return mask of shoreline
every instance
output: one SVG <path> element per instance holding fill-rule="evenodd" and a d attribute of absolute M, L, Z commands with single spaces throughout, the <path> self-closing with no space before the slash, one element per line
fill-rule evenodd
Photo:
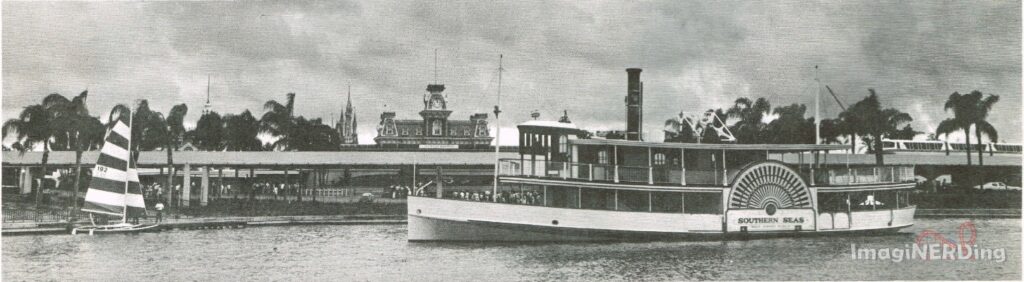
<path fill-rule="evenodd" d="M 229 229 L 266 226 L 305 225 L 362 225 L 407 224 L 406 215 L 328 215 L 326 216 L 284 216 L 226 217 L 212 217 L 177 219 L 170 218 L 163 221 L 155 228 L 154 232 L 169 230 Z M 22 222 L 20 223 L 4 223 L 0 236 L 70 234 L 71 229 L 69 223 L 44 223 Z M 153 221 L 143 221 L 149 223 Z"/>
<path fill-rule="evenodd" d="M 268 226 L 309 225 L 370 225 L 393 224 L 407 224 L 407 215 L 322 215 L 320 216 L 255 216 L 251 217 L 239 216 L 190 218 L 179 219 L 167 218 L 154 231 L 175 230 L 227 229 Z M 914 218 L 1021 218 L 1021 209 L 918 209 Z M 0 236 L 70 234 L 70 228 L 68 223 L 51 223 L 17 222 L 15 223 L 3 223 L 3 227 L 0 231 Z"/>

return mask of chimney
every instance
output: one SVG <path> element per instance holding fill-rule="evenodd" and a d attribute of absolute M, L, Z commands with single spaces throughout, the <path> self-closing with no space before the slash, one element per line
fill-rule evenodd
<path fill-rule="evenodd" d="M 626 70 L 628 74 L 628 80 L 626 102 L 627 109 L 626 124 L 626 140 L 642 141 L 642 106 L 643 102 L 642 89 L 642 83 L 640 79 L 641 68 L 628 68 Z"/>

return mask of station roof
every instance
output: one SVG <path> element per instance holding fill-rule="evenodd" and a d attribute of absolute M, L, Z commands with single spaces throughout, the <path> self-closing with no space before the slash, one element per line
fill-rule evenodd
<path fill-rule="evenodd" d="M 175 165 L 189 164 L 194 165 L 251 167 L 316 166 L 373 166 L 377 167 L 419 164 L 424 165 L 469 166 L 494 165 L 495 156 L 493 151 L 352 151 L 308 152 L 274 152 L 270 151 L 238 152 L 177 151 L 173 155 Z M 43 152 L 31 152 L 3 151 L 2 162 L 5 166 L 31 165 L 36 166 L 41 163 Z M 144 151 L 139 157 L 139 167 L 158 167 L 167 165 L 167 156 L 165 151 Z M 63 166 L 75 165 L 75 152 L 67 151 L 50 152 L 48 165 Z M 81 162 L 88 166 L 93 165 L 100 155 L 98 151 L 83 152 Z M 509 152 L 501 152 L 499 158 L 517 158 L 519 153 Z"/>

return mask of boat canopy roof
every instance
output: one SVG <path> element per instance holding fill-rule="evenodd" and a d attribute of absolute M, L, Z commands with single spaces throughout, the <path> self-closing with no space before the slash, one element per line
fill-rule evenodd
<path fill-rule="evenodd" d="M 771 151 L 775 152 L 784 151 L 796 152 L 807 151 L 816 151 L 839 150 L 848 149 L 849 145 L 825 145 L 803 144 L 724 144 L 720 143 L 716 144 L 702 143 L 678 143 L 648 142 L 617 139 L 578 139 L 574 140 L 570 140 L 570 143 L 580 145 L 603 145 L 614 146 L 637 147 L 666 148 L 689 149 L 718 150 L 732 150 L 739 151 L 743 150 L 758 151 Z"/>

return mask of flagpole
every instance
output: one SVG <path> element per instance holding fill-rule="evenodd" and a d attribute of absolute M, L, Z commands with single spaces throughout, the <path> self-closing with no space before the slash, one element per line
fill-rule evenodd
<path fill-rule="evenodd" d="M 821 120 L 820 113 L 820 101 L 821 85 L 820 80 L 818 76 L 818 67 L 816 64 L 815 69 L 815 79 L 817 86 L 815 93 L 815 144 L 820 145 L 821 144 L 820 129 Z"/>
<path fill-rule="evenodd" d="M 496 135 L 495 140 L 495 161 L 493 185 L 492 200 L 493 202 L 497 202 L 498 188 L 498 177 L 500 165 L 499 155 L 500 145 L 500 111 L 502 73 L 503 69 L 502 64 L 503 54 L 499 54 L 499 75 L 498 80 L 497 103 L 494 110 Z"/>

